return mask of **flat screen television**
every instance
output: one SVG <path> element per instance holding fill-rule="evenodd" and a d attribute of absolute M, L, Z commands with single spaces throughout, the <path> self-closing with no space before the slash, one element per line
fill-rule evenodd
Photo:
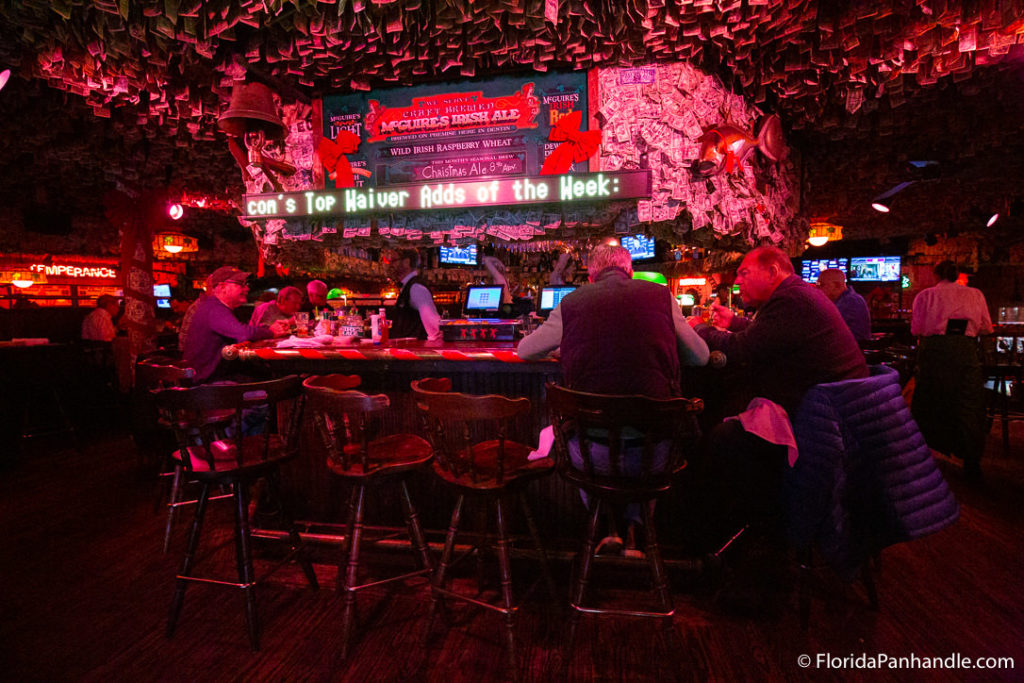
<path fill-rule="evenodd" d="M 621 237 L 621 245 L 629 251 L 632 260 L 643 260 L 655 258 L 655 241 L 653 237 L 649 237 L 642 235 L 635 235 Z"/>
<path fill-rule="evenodd" d="M 457 246 L 441 246 L 439 260 L 440 264 L 445 265 L 478 266 L 478 252 L 476 243 L 461 247 Z"/>
<path fill-rule="evenodd" d="M 503 285 L 472 285 L 467 288 L 465 300 L 464 311 L 467 316 L 476 316 L 484 314 L 493 314 L 499 311 L 502 303 Z"/>
<path fill-rule="evenodd" d="M 829 269 L 838 269 L 846 273 L 849 265 L 849 258 L 833 258 L 831 259 L 803 259 L 801 263 L 801 277 L 807 282 L 812 283 L 817 282 L 819 276 L 822 271 Z"/>
<path fill-rule="evenodd" d="M 170 309 L 170 304 L 171 290 L 169 284 L 154 284 L 153 289 L 157 308 Z"/>
<path fill-rule="evenodd" d="M 878 256 L 876 257 L 851 257 L 848 277 L 849 281 L 870 282 L 886 282 L 901 281 L 901 260 L 899 256 Z"/>
<path fill-rule="evenodd" d="M 564 297 L 575 290 L 576 286 L 548 286 L 541 289 L 539 301 L 539 312 L 544 313 L 549 312 L 558 306 Z"/>

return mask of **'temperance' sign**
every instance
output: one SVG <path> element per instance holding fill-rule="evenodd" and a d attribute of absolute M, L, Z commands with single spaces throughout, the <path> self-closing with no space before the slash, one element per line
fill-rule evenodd
<path fill-rule="evenodd" d="M 501 178 L 471 181 L 460 181 L 395 185 L 377 188 L 354 188 L 320 191 L 244 195 L 245 218 L 286 218 L 338 216 L 379 212 L 448 209 L 488 206 L 509 206 L 567 202 L 642 198 L 651 197 L 650 171 L 626 171 L 567 175 Z"/>

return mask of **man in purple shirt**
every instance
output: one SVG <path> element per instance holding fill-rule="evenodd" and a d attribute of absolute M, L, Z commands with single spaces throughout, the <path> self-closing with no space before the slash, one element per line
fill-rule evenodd
<path fill-rule="evenodd" d="M 224 379 L 221 350 L 227 344 L 264 339 L 287 334 L 288 323 L 280 319 L 269 326 L 244 324 L 238 321 L 232 311 L 247 301 L 249 274 L 231 266 L 223 266 L 209 276 L 207 283 L 208 294 L 197 303 L 184 342 L 183 357 L 196 372 L 196 382 Z"/>

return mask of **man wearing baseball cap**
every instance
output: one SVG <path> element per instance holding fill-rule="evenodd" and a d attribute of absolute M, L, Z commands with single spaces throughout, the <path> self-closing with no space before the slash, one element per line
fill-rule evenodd
<path fill-rule="evenodd" d="M 285 335 L 289 330 L 287 321 L 279 320 L 268 326 L 242 324 L 231 311 L 246 302 L 249 288 L 247 281 L 250 274 L 232 266 L 223 266 L 212 273 L 207 280 L 207 294 L 198 301 L 184 340 L 183 357 L 196 372 L 196 382 L 203 382 L 224 379 L 225 370 L 221 353 L 224 346 L 233 343 L 258 340 Z"/>

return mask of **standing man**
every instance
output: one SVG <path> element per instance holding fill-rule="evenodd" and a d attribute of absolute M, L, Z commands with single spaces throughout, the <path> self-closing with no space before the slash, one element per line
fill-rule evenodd
<path fill-rule="evenodd" d="M 442 337 L 439 324 L 440 320 L 431 292 L 419 275 L 418 270 L 420 260 L 418 251 L 414 249 L 402 249 L 385 252 L 384 259 L 389 277 L 399 284 L 400 292 L 395 305 L 388 314 L 391 325 L 390 336 L 394 338 L 412 337 L 423 340 L 440 341 Z"/>
<path fill-rule="evenodd" d="M 208 293 L 197 302 L 184 339 L 183 357 L 196 372 L 196 382 L 203 382 L 223 379 L 226 371 L 222 356 L 222 348 L 231 343 L 264 339 L 287 334 L 288 324 L 281 319 L 269 326 L 245 325 L 237 320 L 232 311 L 247 301 L 249 274 L 231 266 L 223 266 L 210 275 L 207 281 Z"/>
<path fill-rule="evenodd" d="M 871 337 L 871 325 L 870 312 L 865 299 L 847 285 L 845 273 L 839 269 L 826 269 L 819 274 L 818 285 L 821 290 L 836 306 L 841 316 L 851 331 L 856 341 L 860 344 L 870 341 Z"/>
<path fill-rule="evenodd" d="M 933 269 L 939 283 L 920 292 L 914 299 L 910 332 L 920 338 L 912 413 L 929 445 L 940 452 L 951 453 L 963 459 L 965 478 L 977 480 L 981 478 L 980 462 L 985 442 L 984 380 L 976 339 L 979 334 L 992 333 L 993 327 L 985 296 L 979 289 L 958 284 L 959 269 L 952 261 L 943 261 Z"/>
<path fill-rule="evenodd" d="M 81 328 L 81 336 L 83 340 L 110 342 L 115 338 L 117 331 L 113 320 L 119 311 L 119 303 L 116 297 L 108 295 L 102 295 L 97 300 L 96 308 L 83 320 Z"/>

